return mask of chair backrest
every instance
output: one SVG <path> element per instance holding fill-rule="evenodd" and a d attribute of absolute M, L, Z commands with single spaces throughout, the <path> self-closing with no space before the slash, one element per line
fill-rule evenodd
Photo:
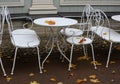
<path fill-rule="evenodd" d="M 4 6 L 4 12 L 6 21 L 7 21 L 9 33 L 11 36 L 11 32 L 13 29 L 13 24 L 11 18 L 10 13 L 7 7 L 8 6 Z"/>
<path fill-rule="evenodd" d="M 0 20 L 0 45 L 2 42 L 3 32 L 5 19 L 4 10 L 4 6 L 1 7 Z"/>
<path fill-rule="evenodd" d="M 107 16 L 102 10 L 98 9 L 94 9 L 94 11 L 91 18 L 90 23 L 91 21 L 91 26 L 95 28 L 92 30 L 92 31 L 96 33 L 100 36 L 104 35 L 103 34 L 104 29 L 106 28 L 110 29 L 110 23 L 108 17 Z M 110 35 L 110 30 L 108 30 L 109 31 L 108 35 L 109 33 Z"/>

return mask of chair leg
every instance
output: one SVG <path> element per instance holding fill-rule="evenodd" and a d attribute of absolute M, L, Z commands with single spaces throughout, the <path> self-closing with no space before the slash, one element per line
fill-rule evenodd
<path fill-rule="evenodd" d="M 110 44 L 108 56 L 106 66 L 106 68 L 108 68 L 110 57 L 112 46 L 112 41 Z"/>
<path fill-rule="evenodd" d="M 87 56 L 87 46 L 83 45 L 83 48 L 84 56 Z"/>
<path fill-rule="evenodd" d="M 16 58 L 18 47 L 16 47 L 15 51 L 13 64 L 11 72 L 11 75 L 13 75 L 13 73 L 15 66 Z"/>
<path fill-rule="evenodd" d="M 69 63 L 69 67 L 68 69 L 70 72 L 70 69 L 72 65 L 71 66 L 72 61 L 73 49 L 74 45 L 72 43 L 71 50 Z"/>
<path fill-rule="evenodd" d="M 91 46 L 92 54 L 93 58 L 94 68 L 97 69 L 95 61 L 94 51 L 93 46 L 94 45 L 90 44 Z"/>
<path fill-rule="evenodd" d="M 40 72 L 41 74 L 42 72 L 41 63 L 40 59 L 41 60 L 39 52 L 39 48 L 37 47 L 38 59 L 39 66 Z"/>
<path fill-rule="evenodd" d="M 1 66 L 4 76 L 6 76 L 7 75 L 3 66 L 3 64 L 1 59 L 0 57 L 0 62 Z"/>

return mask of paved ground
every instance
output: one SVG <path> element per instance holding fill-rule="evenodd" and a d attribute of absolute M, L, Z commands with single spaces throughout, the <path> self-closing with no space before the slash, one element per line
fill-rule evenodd
<path fill-rule="evenodd" d="M 10 71 L 12 66 L 14 50 L 14 48 L 9 41 L 9 37 L 7 36 L 5 36 L 3 41 L 2 50 L 3 61 L 7 75 L 8 73 L 7 77 L 3 77 L 2 71 L 0 69 L 0 84 L 120 84 L 120 61 L 120 45 L 118 44 L 114 44 L 114 45 L 111 56 L 111 61 L 109 67 L 110 68 L 105 68 L 105 64 L 106 64 L 109 43 L 100 39 L 97 38 L 94 43 L 95 56 L 98 63 L 97 62 L 98 68 L 96 71 L 91 63 L 92 59 L 90 50 L 88 45 L 88 59 L 83 55 L 82 50 L 81 48 L 74 49 L 73 64 L 71 71 L 68 71 L 68 63 L 66 60 L 63 62 L 59 59 L 60 55 L 58 52 L 53 52 L 45 64 L 43 71 L 43 74 L 40 74 L 39 71 L 38 67 L 37 56 L 36 51 L 31 49 L 29 50 L 25 50 L 21 49 L 18 51 L 18 55 L 16 63 L 15 71 L 13 76 L 10 75 Z M 42 48 L 41 53 L 42 58 L 41 60 L 48 54 L 46 53 L 42 53 L 44 50 L 44 48 Z M 111 25 L 112 27 L 118 29 L 119 27 L 119 25 L 115 23 Z M 69 56 L 69 49 L 67 52 L 67 56 Z"/>

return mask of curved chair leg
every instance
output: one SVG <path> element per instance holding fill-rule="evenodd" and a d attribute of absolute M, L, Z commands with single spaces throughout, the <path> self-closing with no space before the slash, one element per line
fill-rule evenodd
<path fill-rule="evenodd" d="M 92 54 L 93 58 L 94 68 L 97 69 L 95 61 L 94 51 L 93 46 L 94 45 L 90 44 L 91 46 Z"/>
<path fill-rule="evenodd" d="M 7 75 L 4 69 L 3 64 L 1 59 L 0 57 L 0 62 L 1 66 L 4 76 L 6 76 Z"/>
<path fill-rule="evenodd" d="M 73 49 L 74 45 L 72 43 L 71 50 L 69 63 L 69 67 L 68 69 L 70 72 L 70 69 L 72 65 L 71 66 L 72 61 Z"/>
<path fill-rule="evenodd" d="M 85 56 L 87 56 L 87 46 L 85 45 L 83 45 L 83 51 Z"/>
<path fill-rule="evenodd" d="M 112 46 L 112 41 L 110 44 L 108 56 L 106 66 L 106 68 L 108 68 L 110 57 Z"/>
<path fill-rule="evenodd" d="M 39 66 L 40 72 L 41 74 L 42 72 L 42 71 L 40 59 L 41 59 L 40 56 L 39 52 L 39 48 L 37 47 L 38 59 Z"/>
<path fill-rule="evenodd" d="M 11 72 L 11 75 L 13 75 L 13 73 L 15 66 L 16 58 L 18 47 L 16 47 L 15 51 L 13 64 Z"/>

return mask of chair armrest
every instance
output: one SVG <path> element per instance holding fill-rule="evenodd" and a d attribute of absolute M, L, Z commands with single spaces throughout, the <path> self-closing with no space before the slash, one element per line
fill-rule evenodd
<path fill-rule="evenodd" d="M 22 16 L 18 17 L 13 17 L 10 19 L 27 19 L 31 21 L 31 26 L 29 28 L 32 28 L 33 26 L 33 21 L 31 17 L 25 16 Z M 23 28 L 28 28 L 28 27 L 25 26 L 29 23 L 24 23 L 23 26 Z"/>

